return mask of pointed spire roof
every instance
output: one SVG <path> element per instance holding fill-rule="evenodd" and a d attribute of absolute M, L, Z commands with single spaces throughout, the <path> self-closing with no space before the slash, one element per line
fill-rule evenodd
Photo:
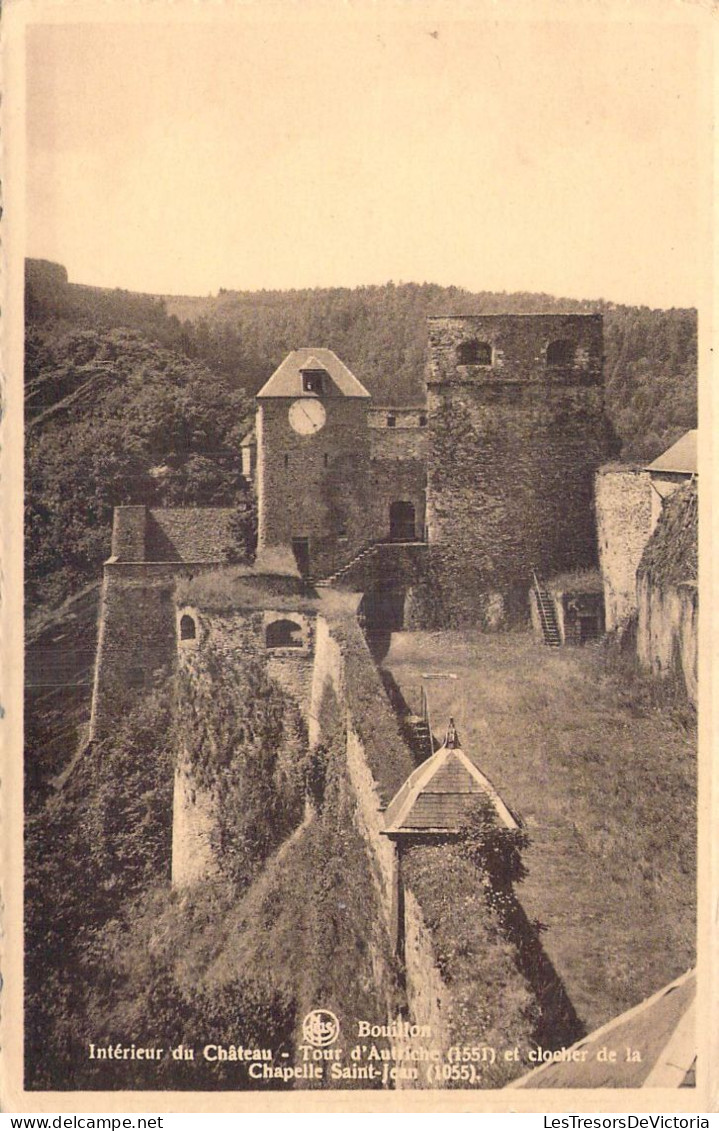
<path fill-rule="evenodd" d="M 450 719 L 444 745 L 412 772 L 386 809 L 384 833 L 388 836 L 457 833 L 481 795 L 486 797 L 493 807 L 500 822 L 507 828 L 514 829 L 519 826 L 492 784 L 461 749 L 454 721 Z"/>
<path fill-rule="evenodd" d="M 293 398 L 317 395 L 303 391 L 302 373 L 309 371 L 323 371 L 328 377 L 324 392 L 327 396 L 341 396 L 351 398 L 370 398 L 370 393 L 335 354 L 332 350 L 324 348 L 307 347 L 291 351 L 257 394 L 257 399 L 272 398 Z"/>

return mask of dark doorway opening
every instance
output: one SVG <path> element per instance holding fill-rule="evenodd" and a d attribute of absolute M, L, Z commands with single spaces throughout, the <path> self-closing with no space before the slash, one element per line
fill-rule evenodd
<path fill-rule="evenodd" d="M 187 614 L 182 616 L 180 623 L 180 636 L 181 640 L 192 640 L 196 639 L 196 626 L 194 618 Z"/>
<path fill-rule="evenodd" d="M 389 511 L 390 527 L 390 541 L 416 541 L 415 507 L 412 503 L 404 501 L 391 502 Z"/>
<path fill-rule="evenodd" d="M 598 639 L 600 635 L 599 620 L 597 616 L 583 616 L 579 618 L 580 636 L 580 643 L 583 644 L 589 641 Z"/>
<path fill-rule="evenodd" d="M 304 537 L 292 538 L 292 550 L 300 574 L 303 578 L 309 576 L 310 570 L 310 559 L 309 538 Z"/>

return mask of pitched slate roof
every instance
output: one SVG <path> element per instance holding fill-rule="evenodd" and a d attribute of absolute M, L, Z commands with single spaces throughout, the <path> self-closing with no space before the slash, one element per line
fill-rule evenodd
<path fill-rule="evenodd" d="M 454 726 L 451 722 L 445 743 L 428 759 L 413 771 L 390 803 L 386 811 L 384 833 L 389 836 L 404 834 L 457 833 L 480 795 L 489 800 L 502 823 L 509 828 L 517 828 L 517 823 L 490 782 L 464 753 L 459 746 Z"/>
<path fill-rule="evenodd" d="M 694 969 L 690 971 L 564 1051 L 564 1059 L 544 1064 L 509 1084 L 508 1088 L 678 1087 L 691 1085 L 697 1047 L 695 1019 L 696 979 Z M 605 1046 L 618 1052 L 616 1061 L 597 1060 L 597 1053 Z M 642 1061 L 627 1061 L 624 1054 L 627 1046 L 640 1051 Z"/>
<path fill-rule="evenodd" d="M 329 377 L 328 395 L 355 398 L 369 398 L 370 394 L 361 383 L 330 349 L 305 347 L 291 352 L 284 360 L 257 394 L 258 399 L 275 397 L 279 398 L 316 397 L 315 393 L 303 392 L 302 370 L 323 370 Z"/>
<path fill-rule="evenodd" d="M 645 469 L 650 472 L 662 472 L 694 474 L 698 473 L 697 450 L 697 443 L 698 429 L 688 431 Z"/>

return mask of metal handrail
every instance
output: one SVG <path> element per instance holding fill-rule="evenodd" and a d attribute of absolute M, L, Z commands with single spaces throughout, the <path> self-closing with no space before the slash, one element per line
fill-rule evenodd
<path fill-rule="evenodd" d="M 546 634 L 551 628 L 544 609 L 541 597 L 541 587 L 536 573 L 534 569 L 532 569 L 532 573 L 537 599 L 538 610 L 543 630 L 546 640 Z"/>
<path fill-rule="evenodd" d="M 420 690 L 421 691 L 420 706 L 421 716 L 427 725 L 429 731 L 431 754 L 434 754 L 434 741 L 430 713 L 428 696 L 424 685 L 421 685 Z"/>

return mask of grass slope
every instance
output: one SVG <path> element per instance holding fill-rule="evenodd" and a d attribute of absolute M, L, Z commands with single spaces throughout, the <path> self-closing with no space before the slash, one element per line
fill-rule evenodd
<path fill-rule="evenodd" d="M 610 667 L 602 648 L 548 650 L 525 634 L 497 636 L 444 632 L 396 634 L 385 664 L 414 710 L 423 673 L 434 677 L 426 680 L 435 731 L 439 733 L 452 713 L 465 751 L 494 782 L 507 804 L 522 815 L 533 843 L 524 858 L 530 874 L 517 891 L 528 917 L 548 926 L 542 941 L 583 1023 L 591 1030 L 650 994 L 693 964 L 695 943 L 696 737 L 692 715 L 661 704 L 651 686 Z"/>

